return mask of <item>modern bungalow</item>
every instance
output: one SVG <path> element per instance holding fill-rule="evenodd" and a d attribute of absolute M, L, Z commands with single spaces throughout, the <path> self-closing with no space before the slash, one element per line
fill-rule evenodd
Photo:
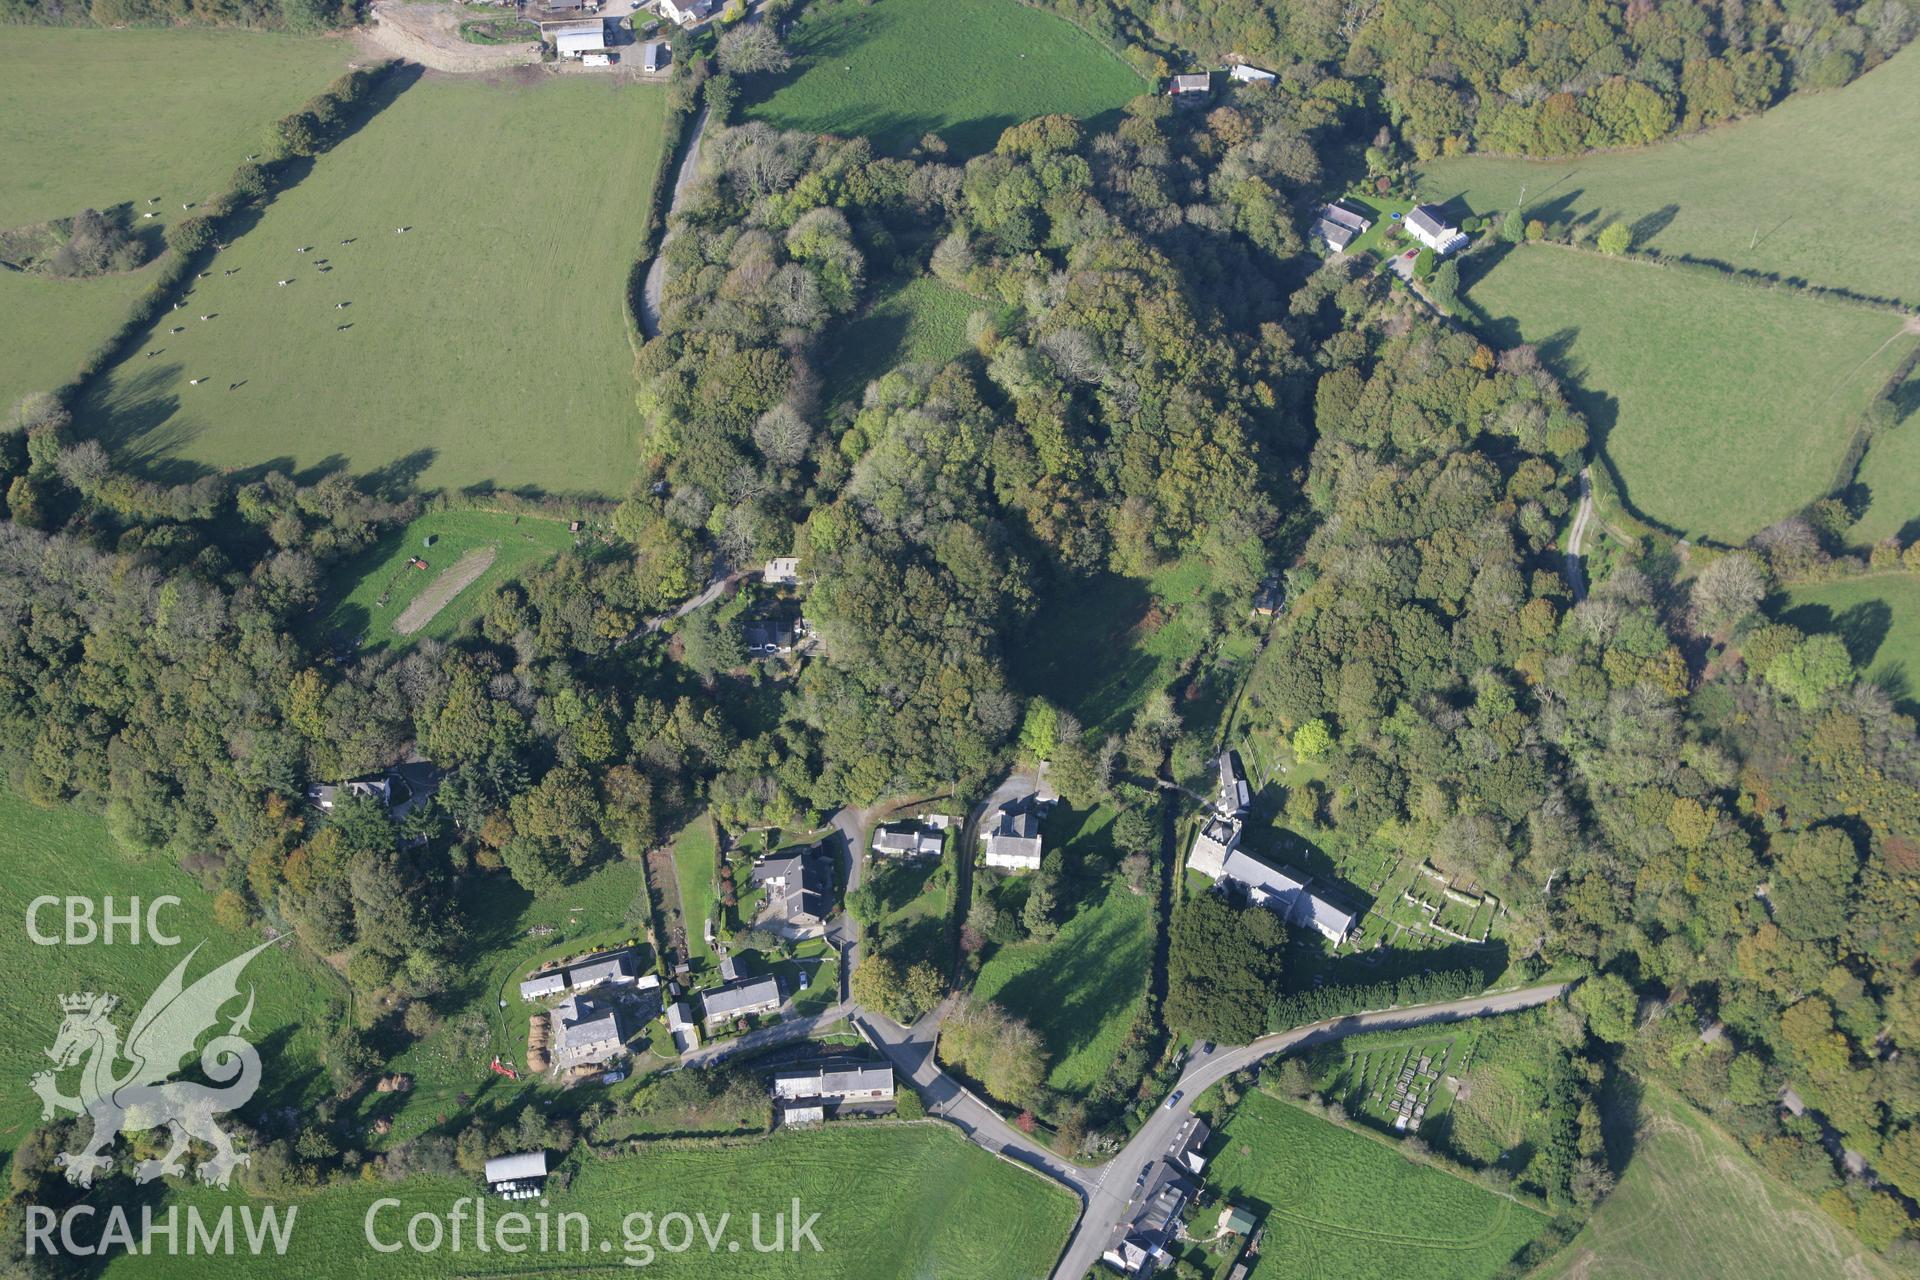
<path fill-rule="evenodd" d="M 1236 63 L 1229 67 L 1228 74 L 1233 81 L 1245 83 L 1273 83 L 1277 78 L 1275 73 L 1243 63 Z"/>
<path fill-rule="evenodd" d="M 1409 212 L 1405 219 L 1406 226 L 1415 239 L 1438 254 L 1447 254 L 1467 244 L 1469 238 L 1456 227 L 1448 223 L 1437 206 L 1419 205 Z"/>

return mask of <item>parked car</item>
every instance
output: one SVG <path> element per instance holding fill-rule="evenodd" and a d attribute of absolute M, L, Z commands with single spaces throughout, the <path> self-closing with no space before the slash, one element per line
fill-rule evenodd
<path fill-rule="evenodd" d="M 1182 1091 L 1177 1090 L 1170 1096 L 1165 1104 L 1166 1109 L 1172 1109 L 1176 1104 L 1180 1102 L 1184 1095 Z"/>

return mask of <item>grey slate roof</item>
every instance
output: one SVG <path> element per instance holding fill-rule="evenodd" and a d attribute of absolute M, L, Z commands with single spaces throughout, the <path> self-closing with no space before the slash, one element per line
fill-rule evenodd
<path fill-rule="evenodd" d="M 702 997 L 705 1016 L 710 1022 L 744 1012 L 778 1004 L 780 998 L 778 984 L 773 976 L 764 976 L 706 991 Z"/>
<path fill-rule="evenodd" d="M 766 888 L 768 909 L 778 918 L 794 924 L 811 925 L 824 923 L 832 910 L 832 877 L 829 855 L 819 846 L 810 846 L 792 853 L 766 858 L 755 864 L 752 874 L 754 882 Z"/>

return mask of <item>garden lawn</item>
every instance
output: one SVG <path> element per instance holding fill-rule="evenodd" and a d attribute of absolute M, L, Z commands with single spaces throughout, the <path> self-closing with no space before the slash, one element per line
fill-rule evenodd
<path fill-rule="evenodd" d="M 88 991 L 115 994 L 122 1001 L 113 1018 L 124 1034 L 161 981 L 198 946 L 183 980 L 190 983 L 263 940 L 251 932 L 230 932 L 213 923 L 209 895 L 165 855 L 135 856 L 121 852 L 102 820 L 69 807 L 44 811 L 0 786 L 0 917 L 0 971 L 7 976 L 0 1002 L 10 1033 L 0 1041 L 0 1074 L 13 1085 L 0 1091 L 0 1142 L 10 1151 L 40 1118 L 41 1102 L 26 1086 L 33 1075 L 52 1066 L 43 1051 L 52 1045 L 62 1020 L 61 994 Z M 317 1064 L 320 1047 L 344 1012 L 349 994 L 343 981 L 288 943 L 258 955 L 241 975 L 240 992 L 255 991 L 251 1041 L 262 1054 L 263 1084 L 244 1114 L 257 1117 L 271 1107 L 308 1104 L 331 1090 Z M 42 896 L 93 898 L 98 919 L 106 894 L 123 913 L 133 899 L 145 906 L 165 894 L 179 897 L 180 905 L 161 908 L 156 923 L 181 939 L 177 946 L 154 945 L 143 934 L 137 946 L 118 933 L 113 944 L 36 946 L 26 931 L 29 902 Z M 41 911 L 37 922 L 42 934 L 62 935 L 64 921 L 58 907 Z M 63 1092 L 74 1093 L 79 1077 L 76 1069 L 59 1074 Z M 237 1000 L 225 1012 L 238 1014 Z"/>
<path fill-rule="evenodd" d="M 1668 255 L 1687 256 L 1911 304 L 1920 303 L 1920 256 L 1912 252 L 1920 197 L 1920 167 L 1911 162 L 1912 139 L 1920 133 L 1920 47 L 1912 47 L 1839 92 L 1798 94 L 1760 116 L 1641 150 L 1580 156 L 1549 162 L 1476 156 L 1431 161 L 1423 171 L 1419 190 L 1426 199 L 1453 202 L 1454 211 L 1486 214 L 1512 209 L 1524 184 L 1530 216 L 1623 218 L 1637 225 L 1636 242 Z"/>
<path fill-rule="evenodd" d="M 1206 1178 L 1228 1200 L 1253 1207 L 1267 1232 L 1250 1280 L 1309 1275 L 1355 1280 L 1479 1280 L 1492 1276 L 1546 1224 L 1546 1218 L 1534 1210 L 1446 1172 L 1406 1160 L 1389 1143 L 1349 1131 L 1257 1091 L 1248 1095 L 1217 1139 L 1221 1145 Z"/>
<path fill-rule="evenodd" d="M 1533 1275 L 1535 1280 L 1723 1280 L 1796 1280 L 1817 1276 L 1881 1280 L 1896 1273 L 1801 1193 L 1769 1176 L 1734 1139 L 1711 1121 L 1657 1085 L 1648 1085 L 1641 1104 L 1632 1156 L 1617 1185 L 1569 1246 Z"/>
<path fill-rule="evenodd" d="M 444 1216 L 456 1198 L 476 1195 L 478 1183 L 466 1180 L 350 1184 L 303 1200 L 287 1254 L 248 1260 L 246 1275 L 314 1280 L 528 1274 L 637 1274 L 739 1280 L 937 1280 L 1026 1280 L 1047 1275 L 1072 1228 L 1078 1207 L 1068 1193 L 1037 1175 L 973 1147 L 943 1124 L 858 1123 L 785 1131 L 753 1141 L 658 1144 L 613 1160 L 585 1159 L 569 1187 L 552 1195 L 546 1214 L 584 1213 L 593 1232 L 587 1252 L 577 1252 L 578 1227 L 568 1234 L 573 1253 L 474 1254 L 469 1236 L 466 1254 L 374 1253 L 363 1226 L 370 1207 L 381 1196 L 400 1199 L 373 1220 L 382 1243 L 405 1238 L 408 1218 L 425 1210 Z M 692 1250 L 668 1254 L 634 1224 L 633 1232 L 650 1250 L 629 1249 L 623 1227 L 630 1214 L 650 1214 L 650 1224 L 673 1212 L 703 1214 L 722 1242 L 710 1253 L 696 1225 Z M 757 1253 L 752 1246 L 752 1214 L 762 1214 L 761 1240 L 772 1242 L 775 1215 L 790 1215 L 797 1197 L 803 1221 L 816 1212 L 817 1251 L 807 1242 L 781 1253 Z M 208 1273 L 205 1260 L 182 1255 L 115 1259 L 108 1277 L 200 1276 Z M 239 1197 L 194 1187 L 175 1190 L 175 1201 L 214 1210 Z M 489 1219 L 506 1207 L 489 1204 Z"/>
<path fill-rule="evenodd" d="M 1029 941 L 999 948 L 982 968 L 973 988 L 977 998 L 993 1001 L 1027 1021 L 1044 1039 L 1052 1064 L 1047 1085 L 1065 1091 L 1087 1091 L 1099 1082 L 1118 1056 L 1125 1036 L 1144 998 L 1151 955 L 1152 923 L 1149 899 L 1134 893 L 1118 878 L 1104 892 L 1090 897 L 1050 942 Z"/>
<path fill-rule="evenodd" d="M 962 156 L 988 151 L 1007 127 L 1044 114 L 1068 114 L 1086 119 L 1114 111 L 1149 88 L 1120 58 L 1064 20 L 1013 0 L 822 0 L 808 5 L 785 42 L 796 64 L 771 93 L 750 105 L 744 115 L 782 128 L 847 136 L 867 135 L 882 152 L 903 153 L 932 131 Z"/>
<path fill-rule="evenodd" d="M 486 485 L 536 491 L 623 494 L 634 471 L 635 410 L 626 298 L 662 142 L 665 89 L 591 77 L 562 77 L 509 84 L 462 78 L 422 79 L 317 163 L 302 183 L 275 198 L 255 227 L 214 258 L 183 309 L 163 316 L 77 406 L 80 427 L 108 442 L 122 460 L 168 479 L 269 465 L 308 472 L 339 467 L 422 488 Z"/>
<path fill-rule="evenodd" d="M 711 818 L 703 814 L 681 831 L 674 841 L 676 877 L 689 955 L 696 965 L 714 966 L 717 960 L 705 936 L 705 920 L 717 919 L 718 901 L 715 880 L 717 869 L 717 843 Z"/>
<path fill-rule="evenodd" d="M 1545 245 L 1515 247 L 1471 287 L 1468 298 L 1489 320 L 1498 343 L 1532 342 L 1569 383 L 1568 392 L 1587 418 L 1635 513 L 1692 536 L 1736 544 L 1830 491 L 1863 412 L 1920 339 L 1889 312 L 1752 287 L 1698 272 L 1673 270 Z"/>
<path fill-rule="evenodd" d="M 535 897 L 502 873 L 465 882 L 458 910 L 467 937 L 454 971 L 461 981 L 433 1001 L 438 1028 L 385 1064 L 383 1069 L 411 1074 L 415 1086 L 407 1093 L 366 1093 L 359 1101 L 360 1119 L 390 1118 L 392 1133 L 369 1141 L 382 1147 L 396 1144 L 463 1112 L 469 1103 L 491 1107 L 506 1102 L 517 1092 L 539 1087 L 534 1079 L 518 1084 L 488 1069 L 494 1055 L 519 1068 L 526 1064 L 528 1018 L 539 1007 L 520 1000 L 517 985 L 545 960 L 621 944 L 645 931 L 639 906 L 645 885 L 640 861 L 620 859 L 603 864 L 583 879 Z M 638 957 L 641 972 L 651 965 L 652 957 L 643 944 Z"/>
<path fill-rule="evenodd" d="M 1872 682 L 1884 688 L 1909 715 L 1920 711 L 1915 684 L 1920 678 L 1920 576 L 1892 571 L 1793 589 L 1789 596 L 1790 607 L 1782 617 L 1807 632 L 1833 631 L 1843 637 L 1856 667 Z"/>
<path fill-rule="evenodd" d="M 883 293 L 863 314 L 849 323 L 827 343 L 832 351 L 824 371 L 827 401 L 859 400 L 868 384 L 902 363 L 915 362 L 943 364 L 967 351 L 966 328 L 969 314 L 988 305 L 931 277 L 916 277 Z"/>
<path fill-rule="evenodd" d="M 83 207 L 105 208 L 125 202 L 161 213 L 148 226 L 182 216 L 181 203 L 200 201 L 224 188 L 232 169 L 263 146 L 269 126 L 342 74 L 355 49 L 343 40 L 191 28 L 102 30 L 9 26 L 0 45 L 0 117 L 9 123 L 0 133 L 0 228 L 70 216 Z"/>
<path fill-rule="evenodd" d="M 1008 644 L 1013 679 L 1023 692 L 1044 696 L 1077 715 L 1090 735 L 1121 731 L 1151 691 L 1166 689 L 1180 666 L 1203 648 L 1215 628 L 1208 609 L 1208 568 L 1198 556 L 1173 562 L 1149 578 L 1106 574 L 1090 579 L 1066 579 L 1044 592 L 1042 605 L 1024 634 Z"/>
<path fill-rule="evenodd" d="M 361 639 L 367 649 L 406 645 L 419 638 L 447 639 L 477 612 L 491 591 L 557 554 L 573 540 L 564 522 L 546 517 L 474 510 L 451 510 L 421 516 L 329 576 L 330 593 L 318 610 L 324 630 L 348 644 Z M 486 569 L 440 607 L 425 624 L 405 637 L 394 632 L 394 624 L 415 600 L 439 583 L 443 592 L 454 584 L 440 577 L 454 572 L 465 556 L 475 552 L 493 555 Z M 411 567 L 416 556 L 429 564 L 425 571 Z"/>

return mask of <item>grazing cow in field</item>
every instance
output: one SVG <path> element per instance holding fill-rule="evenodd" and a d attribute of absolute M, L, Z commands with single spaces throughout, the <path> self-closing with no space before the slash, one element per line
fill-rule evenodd
<path fill-rule="evenodd" d="M 149 211 L 143 214 L 143 218 L 150 219 L 157 216 L 156 212 Z"/>
<path fill-rule="evenodd" d="M 170 334 L 178 334 L 184 331 L 184 326 L 176 326 L 170 329 Z"/>
<path fill-rule="evenodd" d="M 161 198 L 157 197 L 151 197 L 147 200 L 149 204 L 157 204 Z"/>
<path fill-rule="evenodd" d="M 312 246 L 305 246 L 297 249 L 296 252 L 300 254 L 305 254 L 309 252 Z"/>
<path fill-rule="evenodd" d="M 344 323 L 336 326 L 336 331 L 339 332 L 348 330 L 352 327 L 352 323 Z"/>
<path fill-rule="evenodd" d="M 189 210 L 194 206 L 189 202 L 181 204 L 182 210 Z"/>
<path fill-rule="evenodd" d="M 407 225 L 396 228 L 396 234 L 404 234 L 412 229 L 410 225 Z"/>
<path fill-rule="evenodd" d="M 206 380 L 204 377 L 198 378 L 190 379 L 190 385 L 195 386 L 199 385 Z"/>
<path fill-rule="evenodd" d="M 340 241 L 341 246 L 345 246 L 354 243 L 357 238 L 345 238 Z"/>
<path fill-rule="evenodd" d="M 201 314 L 198 318 L 203 322 L 210 320 L 212 318 L 210 314 Z"/>
<path fill-rule="evenodd" d="M 291 279 L 282 279 L 277 281 L 277 285 L 280 287 L 284 287 L 293 282 Z"/>
<path fill-rule="evenodd" d="M 336 310 L 344 309 L 349 305 L 347 301 L 341 301 L 336 304 Z"/>

